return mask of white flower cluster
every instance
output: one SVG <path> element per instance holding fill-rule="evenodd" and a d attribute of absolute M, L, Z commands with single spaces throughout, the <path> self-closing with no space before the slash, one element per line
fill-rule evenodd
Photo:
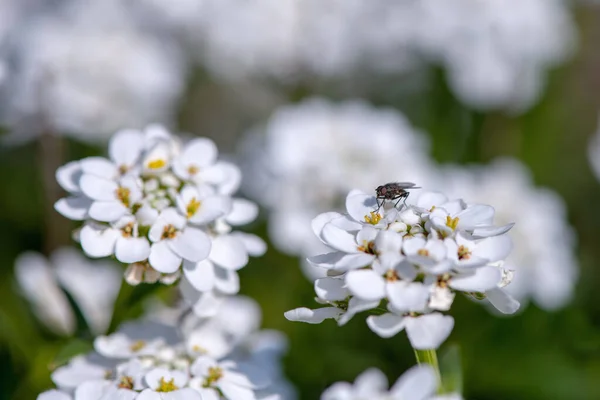
<path fill-rule="evenodd" d="M 390 109 L 377 109 L 362 101 L 356 100 L 336 104 L 320 98 L 313 98 L 296 105 L 284 106 L 275 112 L 263 129 L 258 129 L 250 133 L 242 154 L 244 170 L 249 172 L 244 181 L 244 191 L 269 209 L 269 231 L 271 240 L 281 250 L 294 255 L 309 256 L 321 253 L 325 248 L 310 230 L 310 222 L 316 214 L 341 207 L 347 193 L 354 188 L 370 190 L 382 182 L 401 180 L 413 180 L 424 185 L 431 181 L 433 164 L 428 156 L 428 143 L 425 136 L 416 131 L 402 114 Z M 306 273 L 313 279 L 324 274 L 307 265 L 302 265 Z"/>
<path fill-rule="evenodd" d="M 67 364 L 56 369 L 51 376 L 58 389 L 50 390 L 39 395 L 37 400 L 107 400 L 111 399 L 138 400 L 166 399 L 179 400 L 295 400 L 295 392 L 281 374 L 280 359 L 287 346 L 285 338 L 278 331 L 258 330 L 260 312 L 256 303 L 244 297 L 230 297 L 221 306 L 217 316 L 207 319 L 194 318 L 183 333 L 172 324 L 164 322 L 146 321 L 125 324 L 114 334 L 97 337 L 94 342 L 94 351 L 89 354 L 75 357 Z"/>
<path fill-rule="evenodd" d="M 319 323 L 328 318 L 335 318 L 340 326 L 345 324 L 357 313 L 368 310 L 378 313 L 367 318 L 367 325 L 381 337 L 392 337 L 405 328 L 413 349 L 437 349 L 449 335 L 454 325 L 454 319 L 441 313 L 450 310 L 456 293 L 461 292 L 476 298 L 486 298 L 502 313 L 514 313 L 520 305 L 502 288 L 511 282 L 512 272 L 503 268 L 503 261 L 511 251 L 512 243 L 506 234 L 513 225 L 493 226 L 494 208 L 484 204 L 468 204 L 461 199 L 449 201 L 444 194 L 433 192 L 422 193 L 415 205 L 396 208 L 388 202 L 380 208 L 377 197 L 355 190 L 349 193 L 346 199 L 347 214 L 331 212 L 321 214 L 313 220 L 312 227 L 318 238 L 333 251 L 325 254 L 309 258 L 309 262 L 328 271 L 328 276 L 315 281 L 316 301 L 327 306 L 315 310 L 300 308 L 285 312 L 286 319 L 311 323 Z"/>
<path fill-rule="evenodd" d="M 575 42 L 575 25 L 568 6 L 561 0 L 523 0 L 516 3 L 503 0 L 460 0 L 447 4 L 432 0 L 419 1 L 401 0 L 392 2 L 381 0 L 367 2 L 355 1 L 284 0 L 273 3 L 265 0 L 244 1 L 238 0 L 205 0 L 202 7 L 203 15 L 204 59 L 212 73 L 234 79 L 259 75 L 268 75 L 287 81 L 316 76 L 336 79 L 371 71 L 415 74 L 429 63 L 440 65 L 446 69 L 451 88 L 462 101 L 476 108 L 501 108 L 525 110 L 535 103 L 543 88 L 546 70 L 566 59 Z"/>
<path fill-rule="evenodd" d="M 239 187 L 241 173 L 235 165 L 217 160 L 217 148 L 210 139 L 196 138 L 183 145 L 161 126 L 150 126 L 144 131 L 126 130 L 116 133 L 109 143 L 109 158 L 91 157 L 69 163 L 57 170 L 57 181 L 71 195 L 55 203 L 55 209 L 68 218 L 85 221 L 77 236 L 85 253 L 94 258 L 113 256 L 119 261 L 128 265 L 124 280 L 133 285 L 143 282 L 172 284 L 183 274 L 185 283 L 202 293 L 234 294 L 239 291 L 238 270 L 247 264 L 249 255 L 261 255 L 265 250 L 265 243 L 256 236 L 232 231 L 232 225 L 246 224 L 255 219 L 258 210 L 256 205 L 246 200 L 230 197 Z"/>
<path fill-rule="evenodd" d="M 427 365 L 420 365 L 411 368 L 400 377 L 389 390 L 387 377 L 380 370 L 373 368 L 367 370 L 357 377 L 353 385 L 347 382 L 337 382 L 327 389 L 321 396 L 321 400 L 361 400 L 365 399 L 374 400 L 462 400 L 461 396 L 457 394 L 453 394 L 435 395 L 438 384 L 437 378 L 433 368 Z"/>
<path fill-rule="evenodd" d="M 184 56 L 169 38 L 144 28 L 135 14 L 122 2 L 112 0 L 84 2 L 64 1 L 51 7 L 38 0 L 31 2 L 8 1 L 8 3 L 39 3 L 38 8 L 24 6 L 23 18 L 12 25 L 6 45 L 6 87 L 1 97 L 4 106 L 0 113 L 2 123 L 11 126 L 11 133 L 5 140 L 21 142 L 41 133 L 64 134 L 83 140 L 104 142 L 116 130 L 131 127 L 140 128 L 151 122 L 171 123 L 177 102 L 184 89 L 184 80 L 187 67 Z M 5 19 L 15 19 L 9 12 Z M 0 22 L 5 22 L 2 14 Z"/>

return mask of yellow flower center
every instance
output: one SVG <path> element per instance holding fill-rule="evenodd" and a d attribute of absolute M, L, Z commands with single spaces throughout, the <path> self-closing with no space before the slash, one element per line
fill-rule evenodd
<path fill-rule="evenodd" d="M 118 386 L 119 388 L 128 389 L 132 390 L 134 385 L 133 378 L 129 376 L 122 376 L 120 380 Z"/>
<path fill-rule="evenodd" d="M 127 172 L 129 171 L 129 167 L 127 165 L 123 164 L 121 165 L 120 165 L 118 169 L 120 174 L 123 175 Z"/>
<path fill-rule="evenodd" d="M 397 281 L 400 279 L 396 271 L 397 270 L 391 269 L 386 271 L 385 276 L 384 276 L 386 280 L 392 282 Z"/>
<path fill-rule="evenodd" d="M 144 340 L 139 340 L 130 345 L 130 351 L 137 352 L 142 349 L 146 346 L 146 344 Z"/>
<path fill-rule="evenodd" d="M 466 260 L 470 259 L 471 255 L 471 252 L 466 246 L 462 245 L 458 247 L 458 256 L 459 260 Z"/>
<path fill-rule="evenodd" d="M 194 175 L 198 173 L 199 172 L 199 168 L 198 167 L 194 165 L 190 165 L 187 170 L 187 171 L 190 175 Z"/>
<path fill-rule="evenodd" d="M 418 255 L 427 257 L 428 255 L 429 257 L 429 251 L 427 249 L 421 248 L 423 249 L 419 249 L 417 252 Z"/>
<path fill-rule="evenodd" d="M 131 237 L 133 236 L 134 228 L 134 222 L 130 222 L 122 228 L 121 227 L 122 236 L 125 237 Z"/>
<path fill-rule="evenodd" d="M 203 385 L 204 387 L 208 387 L 223 377 L 223 370 L 219 367 L 209 367 L 208 370 L 208 375 Z"/>
<path fill-rule="evenodd" d="M 198 345 L 193 345 L 192 347 L 192 351 L 194 351 L 196 353 L 205 354 L 209 352 L 204 348 Z"/>
<path fill-rule="evenodd" d="M 129 189 L 125 187 L 118 187 L 115 192 L 116 196 L 121 203 L 127 207 L 131 206 L 130 205 L 130 189 Z"/>
<path fill-rule="evenodd" d="M 375 249 L 375 245 L 373 241 L 368 242 L 365 240 L 362 245 L 357 247 L 358 250 L 362 252 L 364 252 L 368 254 L 372 254 L 375 255 L 376 253 Z"/>
<path fill-rule="evenodd" d="M 150 169 L 154 170 L 163 168 L 166 164 L 166 161 L 163 159 L 155 159 L 157 160 L 152 160 L 147 163 L 147 168 Z"/>
<path fill-rule="evenodd" d="M 176 236 L 177 232 L 177 230 L 173 225 L 169 224 L 164 227 L 161 239 L 172 239 Z"/>
<path fill-rule="evenodd" d="M 173 378 L 169 380 L 168 381 L 163 378 L 165 377 L 161 377 L 159 381 L 159 385 L 157 389 L 155 390 L 158 392 L 169 392 L 174 391 L 180 389 L 175 385 L 174 381 L 174 378 Z"/>
<path fill-rule="evenodd" d="M 456 230 L 457 226 L 459 222 L 459 218 L 458 217 L 452 218 L 449 216 L 447 216 L 446 219 L 446 225 L 452 229 L 452 230 Z"/>
<path fill-rule="evenodd" d="M 188 204 L 186 209 L 186 213 L 188 218 L 192 217 L 197 212 L 201 205 L 201 202 L 194 197 L 193 197 Z"/>
<path fill-rule="evenodd" d="M 449 287 L 448 286 L 448 282 L 450 279 L 450 275 L 448 274 L 444 274 L 437 277 L 437 281 L 436 282 L 438 287 L 443 288 Z"/>
<path fill-rule="evenodd" d="M 381 221 L 382 217 L 380 214 L 373 211 L 372 212 L 371 210 L 370 215 L 365 215 L 364 218 L 365 222 L 369 223 L 370 224 L 375 225 L 379 223 Z"/>

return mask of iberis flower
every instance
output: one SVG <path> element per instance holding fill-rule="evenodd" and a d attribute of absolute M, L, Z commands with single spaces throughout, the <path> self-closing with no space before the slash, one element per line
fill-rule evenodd
<path fill-rule="evenodd" d="M 367 318 L 367 325 L 381 337 L 391 337 L 405 329 L 413 347 L 417 349 L 436 349 L 448 337 L 454 326 L 453 318 L 443 313 L 450 310 L 456 294 L 461 292 L 473 298 L 486 299 L 501 312 L 514 313 L 520 304 L 502 289 L 510 282 L 512 274 L 501 267 L 512 248 L 512 242 L 506 234 L 514 225 L 494 226 L 494 208 L 488 205 L 467 203 L 461 199 L 449 201 L 442 193 L 425 192 L 418 199 L 416 204 L 397 208 L 389 204 L 379 207 L 374 196 L 354 190 L 346 198 L 347 214 L 328 212 L 315 217 L 312 225 L 315 235 L 332 251 L 307 259 L 310 263 L 326 271 L 328 276 L 315 280 L 316 301 L 326 306 L 315 310 L 302 307 L 285 313 L 288 320 L 317 323 L 332 317 L 341 326 L 359 312 L 371 310 L 373 315 Z"/>
<path fill-rule="evenodd" d="M 264 251 L 264 243 L 256 236 L 232 231 L 232 226 L 247 224 L 256 218 L 258 211 L 256 204 L 232 196 L 239 186 L 241 173 L 235 165 L 218 160 L 218 149 L 210 139 L 198 137 L 183 144 L 161 126 L 149 126 L 144 131 L 126 130 L 117 132 L 109 142 L 109 158 L 91 157 L 69 163 L 59 168 L 56 174 L 58 182 L 70 195 L 55 203 L 56 210 L 67 218 L 84 222 L 77 236 L 85 253 L 94 258 L 113 256 L 126 265 L 125 280 L 132 285 L 142 282 L 171 284 L 183 275 L 183 280 L 197 291 L 236 294 L 239 289 L 237 271 L 247 264 L 249 255 L 261 255 Z"/>

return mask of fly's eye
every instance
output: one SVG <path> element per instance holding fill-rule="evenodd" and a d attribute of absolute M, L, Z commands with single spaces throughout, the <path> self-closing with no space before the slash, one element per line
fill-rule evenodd
<path fill-rule="evenodd" d="M 382 187 L 379 189 L 382 195 L 385 195 L 387 191 L 388 190 L 384 187 Z"/>

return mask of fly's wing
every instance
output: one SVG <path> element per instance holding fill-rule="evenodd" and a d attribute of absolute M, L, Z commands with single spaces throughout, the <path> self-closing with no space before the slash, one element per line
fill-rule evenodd
<path fill-rule="evenodd" d="M 397 182 L 394 184 L 403 189 L 410 189 L 408 188 L 415 189 L 419 189 L 422 187 L 418 187 L 414 186 L 417 184 L 410 182 Z"/>

